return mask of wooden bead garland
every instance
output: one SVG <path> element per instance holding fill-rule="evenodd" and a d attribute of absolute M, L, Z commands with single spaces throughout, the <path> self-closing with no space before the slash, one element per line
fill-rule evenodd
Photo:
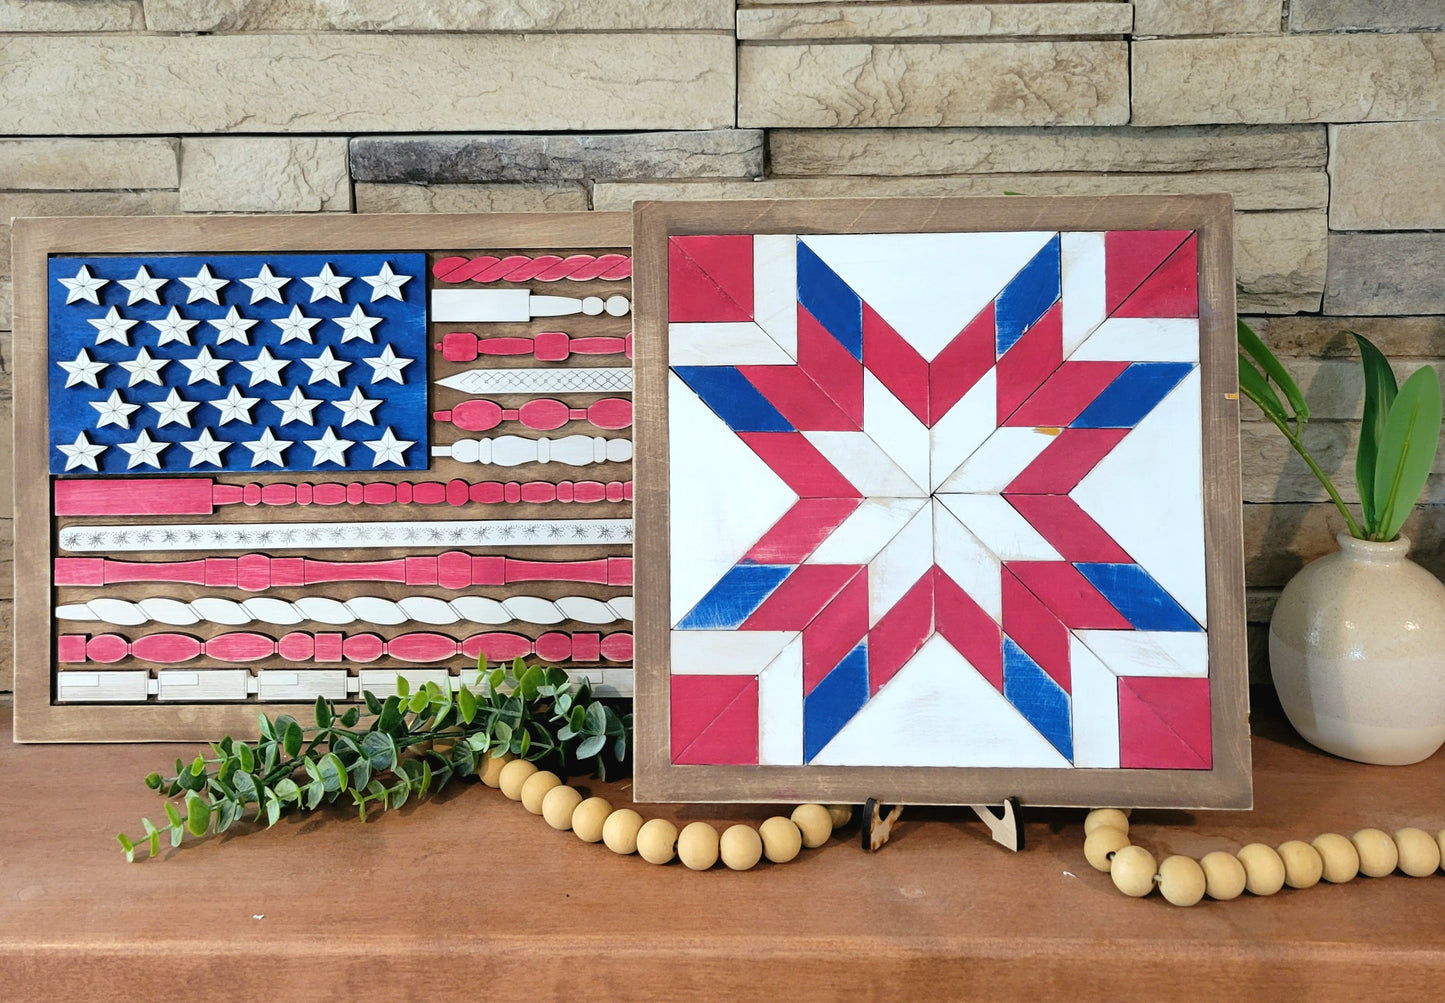
<path fill-rule="evenodd" d="M 665 865 L 678 858 L 689 870 L 709 870 L 720 861 L 728 869 L 745 872 L 765 858 L 776 865 L 793 860 L 803 848 L 822 847 L 835 829 L 847 824 L 852 817 L 852 806 L 805 804 L 794 809 L 791 817 L 771 816 L 757 828 L 744 824 L 731 825 L 721 834 L 708 822 L 694 821 L 680 830 L 670 821 L 659 818 L 645 820 L 632 808 L 613 809 L 605 798 L 586 797 L 549 771 L 540 771 L 534 763 L 508 754 L 486 758 L 478 772 L 483 782 L 542 818 L 554 829 L 573 832 L 585 842 L 600 842 L 619 855 L 637 854 L 652 864 Z"/>
<path fill-rule="evenodd" d="M 1206 897 L 1223 901 L 1238 897 L 1244 890 L 1259 896 L 1273 895 L 1287 884 L 1292 888 L 1310 888 L 1323 881 L 1342 884 L 1359 874 L 1379 878 L 1397 870 L 1410 877 L 1426 877 L 1439 871 L 1445 855 L 1445 829 L 1435 837 L 1420 828 L 1402 828 L 1392 835 L 1378 828 L 1364 828 L 1348 838 L 1336 833 L 1324 833 L 1308 843 L 1290 839 L 1276 849 L 1262 843 L 1248 844 L 1232 855 L 1221 850 L 1208 853 L 1197 862 L 1183 855 L 1170 856 L 1157 865 L 1152 853 L 1128 841 L 1128 815 L 1117 809 L 1095 809 L 1085 819 L 1084 853 L 1092 867 L 1110 874 L 1115 886 L 1129 897 L 1146 897 L 1157 884 L 1163 897 L 1175 905 L 1190 907 Z"/>

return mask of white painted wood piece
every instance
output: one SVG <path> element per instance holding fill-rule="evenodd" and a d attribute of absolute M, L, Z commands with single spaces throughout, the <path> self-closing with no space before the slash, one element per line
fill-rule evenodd
<path fill-rule="evenodd" d="M 792 365 L 795 361 L 778 342 L 757 324 L 750 322 L 721 322 L 717 323 L 669 323 L 668 364 L 676 366 Z M 796 341 L 796 320 L 794 326 L 794 345 Z"/>
<path fill-rule="evenodd" d="M 344 670 L 285 670 L 267 669 L 256 672 L 257 698 L 263 702 L 294 701 L 314 702 L 317 697 L 340 701 L 348 697 L 348 673 Z"/>
<path fill-rule="evenodd" d="M 633 456 L 633 444 L 629 438 L 609 438 L 600 436 L 570 435 L 554 439 L 546 437 L 532 438 L 514 435 L 504 435 L 495 437 L 466 438 L 431 446 L 431 456 L 438 458 L 449 458 L 459 462 L 506 466 L 553 462 L 573 466 L 583 466 L 605 462 L 629 462 Z"/>
<path fill-rule="evenodd" d="M 877 497 L 865 499 L 804 562 L 814 564 L 867 564 L 929 503 L 925 498 Z"/>
<path fill-rule="evenodd" d="M 942 416 L 935 422 L 931 431 L 930 488 L 935 490 L 972 455 L 996 427 L 997 411 L 997 372 L 991 368 Z"/>
<path fill-rule="evenodd" d="M 772 662 L 801 634 L 796 631 L 675 630 L 671 632 L 670 672 L 674 675 L 753 675 Z"/>
<path fill-rule="evenodd" d="M 1106 319 L 1105 236 L 1103 232 L 1076 232 L 1061 232 L 1061 290 L 1063 355 L 1066 359 Z"/>
<path fill-rule="evenodd" d="M 405 677 L 412 693 L 430 681 L 441 687 L 455 689 L 457 684 L 465 682 L 474 690 L 475 673 L 465 673 L 459 676 L 451 676 L 447 669 L 408 668 L 402 671 L 391 669 L 362 669 L 357 671 L 354 680 L 353 696 L 358 696 L 363 691 L 368 691 L 383 700 L 397 693 L 397 681 L 399 677 Z"/>
<path fill-rule="evenodd" d="M 1000 493 L 1009 484 L 1054 441 L 1054 437 L 1030 427 L 1008 427 L 997 428 L 937 489 L 942 492 L 973 493 Z"/>
<path fill-rule="evenodd" d="M 157 699 L 163 702 L 245 701 L 249 691 L 250 671 L 243 669 L 200 669 L 195 671 L 173 670 L 162 670 L 157 673 L 158 684 Z"/>
<path fill-rule="evenodd" d="M 931 431 L 870 371 L 864 370 L 864 418 L 863 429 L 889 456 L 914 484 L 918 495 L 928 495 L 931 442 Z"/>
<path fill-rule="evenodd" d="M 797 336 L 796 235 L 760 235 L 753 236 L 754 281 L 753 286 L 754 298 L 753 313 L 756 324 L 773 339 L 789 359 L 797 360 Z"/>
<path fill-rule="evenodd" d="M 1076 637 L 1116 676 L 1160 676 L 1205 678 L 1209 674 L 1207 633 L 1195 631 L 1075 630 Z"/>
<path fill-rule="evenodd" d="M 873 627 L 933 566 L 932 515 L 931 506 L 924 505 L 868 564 L 869 614 L 869 627 Z"/>
<path fill-rule="evenodd" d="M 182 529 L 169 525 L 71 526 L 60 531 L 60 548 L 69 552 L 271 550 L 353 548 L 357 549 L 457 545 L 504 545 L 510 547 L 562 545 L 589 545 L 630 541 L 632 528 L 629 519 L 599 520 L 494 520 L 411 522 L 337 522 L 236 524 L 228 523 L 194 523 Z"/>
<path fill-rule="evenodd" d="M 435 381 L 436 385 L 474 395 L 517 393 L 526 394 L 561 392 L 631 392 L 633 388 L 632 368 L 619 366 L 612 367 L 538 368 L 519 367 L 509 368 L 473 368 Z"/>
<path fill-rule="evenodd" d="M 938 498 L 951 514 L 998 558 L 1005 561 L 1060 561 L 1062 557 L 1002 496 L 990 494 L 939 494 Z"/>
<path fill-rule="evenodd" d="M 527 289 L 440 289 L 431 291 L 430 320 L 436 323 L 510 323 L 525 322 L 534 318 L 584 314 L 593 316 L 605 313 L 611 316 L 625 316 L 630 310 L 630 303 L 625 296 L 579 298 L 533 294 Z"/>
<path fill-rule="evenodd" d="M 759 697 L 758 719 L 759 725 L 758 748 L 760 765 L 803 765 L 804 713 L 802 639 L 799 635 L 758 675 Z"/>
<path fill-rule="evenodd" d="M 59 672 L 55 674 L 57 702 L 66 703 L 103 702 L 144 702 L 148 698 L 150 686 L 149 672 L 120 670 L 99 672 Z"/>
<path fill-rule="evenodd" d="M 1070 635 L 1071 706 L 1074 764 L 1081 768 L 1118 769 L 1120 764 L 1118 703 L 1118 678 L 1078 637 Z"/>
<path fill-rule="evenodd" d="M 935 498 L 931 509 L 934 522 L 934 562 L 997 623 L 1002 623 L 1002 591 L 1001 564 L 999 557 L 962 524 L 950 510 Z"/>
<path fill-rule="evenodd" d="M 927 493 L 907 475 L 901 467 L 866 432 L 832 431 L 807 431 L 802 434 L 835 468 L 865 496 L 926 497 Z"/>
<path fill-rule="evenodd" d="M 1199 321 L 1195 318 L 1137 318 L 1115 317 L 1105 321 L 1085 339 L 1069 357 L 1071 361 L 1199 362 Z"/>

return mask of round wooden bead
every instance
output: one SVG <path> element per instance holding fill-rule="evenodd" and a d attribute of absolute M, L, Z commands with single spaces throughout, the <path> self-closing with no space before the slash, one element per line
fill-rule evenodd
<path fill-rule="evenodd" d="M 656 818 L 644 822 L 636 834 L 636 848 L 640 856 L 649 862 L 660 865 L 669 863 L 674 857 L 678 840 L 678 831 L 675 825 L 666 819 Z"/>
<path fill-rule="evenodd" d="M 522 787 L 526 780 L 538 771 L 538 767 L 531 761 L 521 759 L 517 759 L 503 766 L 498 777 L 498 785 L 504 795 L 512 800 L 520 800 Z"/>
<path fill-rule="evenodd" d="M 482 770 L 480 774 L 480 779 L 483 784 L 492 788 L 498 788 L 500 784 L 500 778 L 503 768 L 515 759 L 510 752 L 503 752 L 500 756 L 483 755 L 482 760 Z"/>
<path fill-rule="evenodd" d="M 596 843 L 603 838 L 605 822 L 612 812 L 611 803 L 600 797 L 591 797 L 580 802 L 574 810 L 571 819 L 571 830 L 584 842 Z"/>
<path fill-rule="evenodd" d="M 1267 896 L 1277 893 L 1283 886 L 1286 874 L 1286 868 L 1278 853 L 1270 846 L 1259 843 L 1252 843 L 1240 849 L 1236 855 L 1245 870 L 1245 888 L 1254 895 Z"/>
<path fill-rule="evenodd" d="M 1302 889 L 1313 887 L 1320 881 L 1323 871 L 1323 862 L 1318 852 L 1310 844 L 1300 840 L 1290 840 L 1283 843 L 1276 849 L 1285 867 L 1285 881 L 1291 888 Z"/>
<path fill-rule="evenodd" d="M 1441 851 L 1434 838 L 1421 829 L 1411 827 L 1398 830 L 1394 835 L 1399 857 L 1399 869 L 1408 876 L 1417 877 L 1431 876 L 1441 865 Z"/>
<path fill-rule="evenodd" d="M 541 815 L 542 811 L 542 802 L 548 792 L 562 783 L 561 779 L 555 774 L 549 771 L 540 771 L 534 773 L 523 782 L 520 794 L 520 800 L 524 808 L 533 814 Z"/>
<path fill-rule="evenodd" d="M 780 816 L 772 816 L 761 824 L 760 833 L 764 853 L 769 861 L 780 864 L 788 862 L 795 858 L 800 851 L 802 844 L 802 836 L 798 827 L 791 819 Z"/>
<path fill-rule="evenodd" d="M 635 810 L 623 808 L 612 812 L 603 824 L 602 833 L 602 840 L 609 849 L 618 854 L 627 855 L 637 851 L 639 831 L 644 823 L 642 818 Z"/>
<path fill-rule="evenodd" d="M 1365 828 L 1354 834 L 1350 839 L 1357 852 L 1359 861 L 1359 872 L 1368 877 L 1381 877 L 1391 874 L 1397 867 L 1399 860 L 1398 850 L 1393 840 L 1388 833 L 1376 828 Z"/>
<path fill-rule="evenodd" d="M 1098 829 L 1104 827 L 1112 827 L 1125 833 L 1129 831 L 1129 818 L 1123 811 L 1113 808 L 1104 808 L 1090 811 L 1086 817 L 1084 824 L 1084 830 L 1086 837 Z"/>
<path fill-rule="evenodd" d="M 1312 845 L 1320 855 L 1323 865 L 1322 875 L 1324 880 L 1334 883 L 1348 882 L 1356 876 L 1359 870 L 1359 856 L 1352 842 L 1341 835 L 1334 833 L 1325 833 L 1312 840 Z"/>
<path fill-rule="evenodd" d="M 1084 853 L 1091 866 L 1102 872 L 1110 872 L 1112 854 L 1130 844 L 1127 832 L 1110 826 L 1095 829 L 1086 836 L 1084 843 Z"/>
<path fill-rule="evenodd" d="M 693 870 L 707 870 L 717 862 L 719 855 L 720 839 L 716 829 L 707 822 L 694 821 L 683 828 L 677 839 L 677 855 L 685 866 Z"/>
<path fill-rule="evenodd" d="M 583 799 L 581 794 L 576 789 L 566 785 L 557 785 L 546 792 L 541 802 L 541 813 L 545 822 L 555 830 L 566 831 L 572 828 L 573 813 Z"/>
<path fill-rule="evenodd" d="M 1203 898 L 1207 885 L 1207 880 L 1199 863 L 1188 856 L 1172 855 L 1159 864 L 1159 888 L 1162 896 L 1172 904 L 1183 907 L 1193 906 Z"/>
<path fill-rule="evenodd" d="M 730 869 L 738 871 L 748 870 L 755 866 L 761 858 L 763 850 L 762 840 L 757 831 L 747 824 L 735 824 L 723 832 L 720 839 L 719 851 L 723 864 Z"/>
<path fill-rule="evenodd" d="M 1110 873 L 1114 884 L 1121 892 L 1132 897 L 1145 897 L 1152 891 L 1157 870 L 1154 857 L 1143 847 L 1130 845 L 1123 848 L 1115 853 L 1111 862 Z"/>
<path fill-rule="evenodd" d="M 1206 892 L 1213 900 L 1227 901 L 1236 898 L 1244 891 L 1246 884 L 1246 871 L 1238 858 L 1224 851 L 1214 851 L 1205 855 L 1199 862 L 1206 879 Z"/>
<path fill-rule="evenodd" d="M 853 809 L 851 805 L 834 804 L 826 806 L 828 812 L 834 829 L 842 827 L 848 824 L 851 819 Z"/>
<path fill-rule="evenodd" d="M 833 827 L 831 818 L 826 808 L 818 804 L 803 804 L 794 809 L 790 817 L 802 834 L 802 844 L 809 848 L 816 848 L 823 845 L 831 835 Z"/>

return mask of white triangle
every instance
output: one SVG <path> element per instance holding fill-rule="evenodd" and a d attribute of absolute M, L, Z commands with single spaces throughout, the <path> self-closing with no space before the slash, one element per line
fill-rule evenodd
<path fill-rule="evenodd" d="M 671 592 L 671 623 L 674 627 L 739 559 L 796 503 L 799 498 L 762 460 L 675 375 L 669 375 Z"/>
<path fill-rule="evenodd" d="M 935 634 L 809 763 L 813 765 L 963 767 L 1029 767 L 1066 768 L 1070 765 L 1020 713 L 941 636 Z"/>
<path fill-rule="evenodd" d="M 802 639 L 799 635 L 758 675 L 759 727 L 759 765 L 803 765 L 804 696 Z"/>
<path fill-rule="evenodd" d="M 1070 493 L 1070 497 L 1201 625 L 1207 624 L 1203 527 L 1200 377 L 1197 367 L 1122 439 Z"/>
<path fill-rule="evenodd" d="M 923 487 L 929 484 L 931 432 L 873 373 L 864 370 L 864 430 L 919 488 L 919 495 L 927 494 Z"/>
<path fill-rule="evenodd" d="M 946 347 L 1038 252 L 1055 236 L 1054 232 L 1019 232 L 816 235 L 800 239 L 922 356 L 930 360 Z"/>

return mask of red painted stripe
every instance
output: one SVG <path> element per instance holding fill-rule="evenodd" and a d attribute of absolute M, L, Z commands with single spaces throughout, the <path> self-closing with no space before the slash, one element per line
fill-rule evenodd
<path fill-rule="evenodd" d="M 1003 423 L 1010 426 L 1066 427 L 1121 373 L 1128 367 L 1128 363 L 1120 361 L 1066 361 Z"/>
<path fill-rule="evenodd" d="M 744 556 L 744 560 L 767 564 L 800 564 L 861 504 L 861 498 L 801 498 Z"/>
<path fill-rule="evenodd" d="M 1070 629 L 1131 630 L 1132 625 L 1071 563 L 1058 561 L 1016 561 L 1007 563 L 1006 567 Z"/>
<path fill-rule="evenodd" d="M 1062 315 L 1061 302 L 1056 301 L 1053 306 L 1000 357 L 997 364 L 997 422 L 1003 425 L 1010 416 L 1062 364 Z"/>
<path fill-rule="evenodd" d="M 1006 495 L 1035 494 L 1065 494 L 1073 489 L 1118 443 L 1128 431 L 1127 429 L 1082 429 L 1066 428 L 1004 489 Z"/>
<path fill-rule="evenodd" d="M 1131 556 L 1067 495 L 1006 495 L 1006 500 L 1058 551 L 1065 561 L 1115 563 L 1133 563 Z"/>
<path fill-rule="evenodd" d="M 926 360 L 865 302 L 862 307 L 863 353 L 864 364 L 923 424 L 929 424 L 930 366 Z"/>

